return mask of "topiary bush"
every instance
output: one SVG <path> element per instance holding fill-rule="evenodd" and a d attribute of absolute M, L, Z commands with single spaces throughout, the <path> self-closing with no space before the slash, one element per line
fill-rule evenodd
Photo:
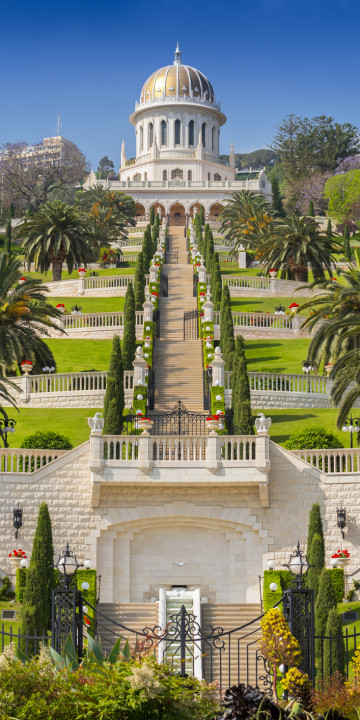
<path fill-rule="evenodd" d="M 313 425 L 304 430 L 293 434 L 289 438 L 284 444 L 285 448 L 290 450 L 295 449 L 335 449 L 344 447 L 340 440 L 335 434 L 328 432 L 325 428 Z"/>
<path fill-rule="evenodd" d="M 69 450 L 73 448 L 73 445 L 67 437 L 52 431 L 45 431 L 43 432 L 39 431 L 25 437 L 20 447 L 26 449 L 46 449 L 65 450 Z"/>

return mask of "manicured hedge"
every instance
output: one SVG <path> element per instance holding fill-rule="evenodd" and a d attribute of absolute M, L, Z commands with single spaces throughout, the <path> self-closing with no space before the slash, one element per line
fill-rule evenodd
<path fill-rule="evenodd" d="M 264 612 L 266 612 L 280 600 L 285 590 L 290 588 L 291 584 L 292 574 L 287 570 L 264 570 L 263 599 Z M 341 567 L 327 570 L 331 577 L 331 581 L 334 589 L 337 603 L 342 602 L 344 595 L 344 571 Z M 276 592 L 271 591 L 269 587 L 271 583 L 276 583 L 278 587 Z"/>
<path fill-rule="evenodd" d="M 147 386 L 139 385 L 134 386 L 133 403 L 133 409 L 135 414 L 137 410 L 141 410 L 142 415 L 146 415 L 147 394 L 148 390 L 147 391 Z M 142 395 L 143 399 L 138 401 L 137 395 Z"/>
<path fill-rule="evenodd" d="M 18 603 L 23 603 L 23 596 L 25 587 L 26 577 L 26 568 L 22 568 L 18 567 L 16 571 L 15 597 Z"/>

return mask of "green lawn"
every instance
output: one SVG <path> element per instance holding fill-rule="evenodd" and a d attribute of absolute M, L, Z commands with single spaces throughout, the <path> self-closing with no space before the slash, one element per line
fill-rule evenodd
<path fill-rule="evenodd" d="M 97 269 L 96 271 L 100 276 L 131 275 L 135 273 L 136 262 L 131 261 L 123 264 L 121 268 L 113 268 Z M 40 278 L 44 280 L 44 282 L 52 282 L 52 273 L 50 269 L 47 273 L 33 272 L 24 271 L 24 276 L 31 278 Z M 67 270 L 63 270 L 61 280 L 78 279 L 79 277 L 78 271 L 74 270 L 70 275 Z M 88 278 L 91 275 L 89 269 L 84 277 Z"/>
<path fill-rule="evenodd" d="M 69 297 L 62 297 L 48 296 L 48 302 L 55 306 L 60 303 L 65 305 L 66 310 L 70 312 L 72 307 L 76 305 L 82 307 L 82 313 L 97 313 L 104 312 L 121 311 L 124 309 L 125 297 L 85 297 L 81 296 Z"/>
<path fill-rule="evenodd" d="M 9 436 L 9 443 L 11 447 L 18 448 L 21 444 L 25 437 L 38 431 L 44 431 L 51 430 L 66 436 L 71 442 L 74 448 L 89 439 L 90 430 L 87 421 L 87 417 L 93 417 L 96 412 L 101 412 L 102 408 L 98 408 L 73 408 L 69 409 L 55 408 L 48 409 L 38 408 L 21 408 L 19 412 L 14 411 L 13 415 L 17 422 L 15 432 Z"/>
<path fill-rule="evenodd" d="M 292 295 L 291 297 L 277 297 L 272 296 L 264 297 L 253 297 L 231 298 L 231 306 L 233 311 L 252 312 L 256 311 L 263 312 L 274 312 L 276 306 L 280 305 L 286 309 L 284 310 L 290 313 L 289 306 L 295 302 L 300 306 L 309 299 L 302 297 Z M 299 314 L 307 315 L 309 311 L 304 310 Z"/>
<path fill-rule="evenodd" d="M 108 369 L 112 345 L 112 340 L 66 339 L 46 339 L 45 341 L 53 353 L 56 361 L 57 372 L 61 373 L 87 371 L 102 371 Z"/>
<path fill-rule="evenodd" d="M 291 373 L 302 373 L 302 361 L 306 359 L 310 340 L 301 338 L 292 338 L 294 339 L 264 340 L 246 340 L 245 345 L 245 349 L 248 366 L 249 371 L 286 372 Z"/>
<path fill-rule="evenodd" d="M 345 433 L 336 428 L 337 409 L 291 409 L 287 410 L 281 409 L 264 409 L 257 412 L 263 412 L 266 417 L 271 417 L 272 423 L 269 432 L 271 439 L 278 444 L 283 444 L 288 439 L 289 435 L 305 430 L 310 425 L 316 425 L 324 427 L 329 431 L 335 433 L 345 447 L 350 447 L 350 438 L 349 433 Z M 255 409 L 252 414 L 256 416 Z"/>
<path fill-rule="evenodd" d="M 5 610 L 15 610 L 16 613 L 15 620 L 10 620 L 0 619 L 1 628 L 6 632 L 10 632 L 10 627 L 13 633 L 17 633 L 20 627 L 20 616 L 21 604 L 13 602 L 0 601 L 0 611 Z M 12 570 L 9 562 L 8 567 L 3 567 L 4 572 L 11 572 Z M 4 644 L 8 645 L 10 641 L 10 638 L 5 636 L 4 639 Z M 15 545 L 15 547 L 19 547 L 19 545 Z"/>

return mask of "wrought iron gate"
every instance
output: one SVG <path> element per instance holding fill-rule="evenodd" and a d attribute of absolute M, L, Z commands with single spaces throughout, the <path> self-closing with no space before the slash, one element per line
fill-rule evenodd
<path fill-rule="evenodd" d="M 154 424 L 151 431 L 152 435 L 206 435 L 206 415 L 192 411 L 188 411 L 184 404 L 179 400 L 171 411 L 159 413 L 151 413 L 150 418 Z"/>
<path fill-rule="evenodd" d="M 67 638 L 71 634 L 76 652 L 80 659 L 83 653 L 83 601 L 82 594 L 77 588 L 61 588 L 52 590 L 52 646 L 60 655 Z"/>
<path fill-rule="evenodd" d="M 183 337 L 184 341 L 189 340 L 197 340 L 199 337 L 199 313 L 197 309 L 192 311 L 185 311 L 183 318 Z"/>
<path fill-rule="evenodd" d="M 315 679 L 315 655 L 314 632 L 314 591 L 305 588 L 297 587 L 285 591 L 283 599 L 283 610 L 285 618 L 289 624 L 290 630 L 299 643 L 301 651 L 301 661 L 299 666 L 301 670 L 307 674 L 313 683 Z"/>
<path fill-rule="evenodd" d="M 168 297 L 168 276 L 163 272 L 161 272 L 160 279 L 160 295 L 163 297 Z"/>

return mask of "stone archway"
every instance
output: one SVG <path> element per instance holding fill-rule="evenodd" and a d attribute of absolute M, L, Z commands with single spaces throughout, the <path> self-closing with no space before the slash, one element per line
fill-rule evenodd
<path fill-rule="evenodd" d="M 136 208 L 135 216 L 138 217 L 145 217 L 146 215 L 146 213 L 144 205 L 138 202 L 137 201 L 135 206 Z"/>
<path fill-rule="evenodd" d="M 218 218 L 221 213 L 224 209 L 224 207 L 221 203 L 217 202 L 211 205 L 209 209 L 209 213 L 210 219 L 218 220 Z"/>
<path fill-rule="evenodd" d="M 169 226 L 178 226 L 185 227 L 186 223 L 186 218 L 185 209 L 183 205 L 179 203 L 174 203 L 169 209 Z"/>
<path fill-rule="evenodd" d="M 189 216 L 193 218 L 196 210 L 196 213 L 199 213 L 201 207 L 203 208 L 204 212 L 204 217 L 206 211 L 204 205 L 203 205 L 199 202 L 194 202 L 190 207 L 189 212 Z"/>
<path fill-rule="evenodd" d="M 158 202 L 156 202 L 150 207 L 154 207 L 155 215 L 157 214 L 160 209 L 161 218 L 163 218 L 166 214 L 165 208 L 164 205 Z M 149 209 L 150 211 L 150 208 Z"/>

